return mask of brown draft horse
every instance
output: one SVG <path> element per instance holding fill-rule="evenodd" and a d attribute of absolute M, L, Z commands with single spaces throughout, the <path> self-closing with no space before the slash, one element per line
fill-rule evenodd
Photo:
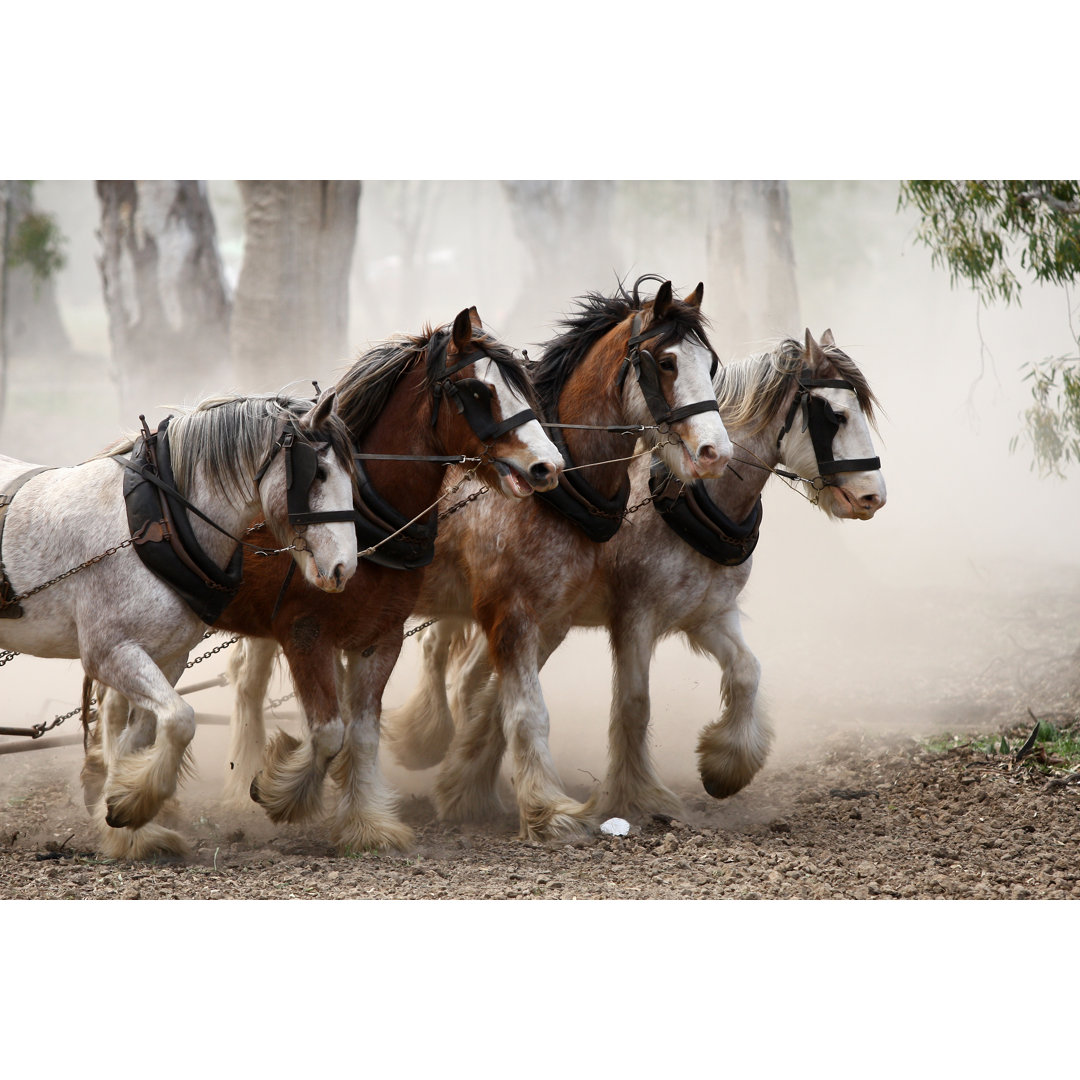
<path fill-rule="evenodd" d="M 425 768 L 441 760 L 449 731 L 454 733 L 434 790 L 437 809 L 444 820 L 484 819 L 502 811 L 494 784 L 508 743 L 514 756 L 512 772 L 522 837 L 533 840 L 568 839 L 590 828 L 593 806 L 576 802 L 563 792 L 547 743 L 549 721 L 538 674 L 551 651 L 575 621 L 575 612 L 603 587 L 602 553 L 605 546 L 549 505 L 546 497 L 523 503 L 480 501 L 441 530 L 435 559 L 413 611 L 460 624 L 473 617 L 480 624 L 498 679 L 489 684 L 494 701 L 484 692 L 484 683 L 460 687 L 455 723 L 447 716 L 443 687 L 421 686 L 404 708 L 388 714 L 385 728 L 389 744 L 406 767 Z M 652 301 L 642 300 L 638 289 L 647 276 L 612 297 L 587 294 L 535 366 L 534 381 L 548 420 L 557 421 L 567 470 L 587 465 L 594 507 L 612 523 L 606 538 L 615 533 L 626 511 L 628 464 L 638 436 L 626 428 L 642 424 L 644 453 L 655 452 L 677 478 L 687 481 L 720 475 L 731 456 L 731 444 L 718 412 L 710 372 L 716 363 L 700 309 L 702 285 L 682 301 L 673 298 L 670 282 L 663 282 Z M 648 361 L 659 380 L 651 384 L 644 361 L 637 379 L 628 375 L 627 362 L 643 339 L 649 343 Z M 429 679 L 439 683 L 445 673 L 445 655 Z M 411 752 L 438 741 L 436 752 Z"/>
<path fill-rule="evenodd" d="M 394 814 L 394 797 L 382 778 L 377 759 L 382 694 L 402 646 L 404 622 L 413 609 L 423 576 L 424 548 L 434 538 L 436 505 L 445 476 L 445 462 L 424 457 L 471 456 L 476 477 L 514 500 L 554 487 L 562 459 L 531 410 L 533 392 L 521 360 L 484 330 L 475 309 L 461 311 L 451 327 L 387 341 L 364 354 L 334 387 L 338 410 L 358 450 L 359 499 L 385 536 L 371 545 L 344 593 L 328 605 L 317 591 L 290 576 L 281 560 L 245 556 L 243 585 L 214 628 L 268 640 L 244 642 L 246 661 L 233 664 L 238 680 L 230 793 L 247 789 L 274 821 L 298 821 L 319 811 L 328 767 L 339 794 L 330 833 L 339 851 L 409 846 L 413 833 Z M 284 650 L 307 725 L 300 741 L 279 730 L 262 755 L 265 736 L 261 711 L 243 707 L 251 679 L 266 681 L 278 644 Z M 396 543 L 414 548 L 403 563 L 421 568 L 399 569 L 381 555 Z M 259 526 L 249 539 L 261 544 L 266 526 Z M 109 704 L 103 706 L 103 722 L 114 723 Z M 407 455 L 420 460 L 396 460 L 382 456 Z"/>

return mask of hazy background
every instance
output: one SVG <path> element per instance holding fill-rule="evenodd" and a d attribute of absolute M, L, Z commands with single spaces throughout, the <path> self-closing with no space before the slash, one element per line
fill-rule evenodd
<path fill-rule="evenodd" d="M 878 443 L 889 500 L 872 522 L 832 522 L 774 479 L 766 489 L 764 523 L 750 584 L 743 597 L 746 637 L 763 666 L 762 689 L 779 732 L 773 762 L 788 760 L 827 729 L 867 727 L 925 731 L 948 723 L 956 688 L 994 664 L 1023 665 L 1015 622 L 1033 618 L 1048 593 L 1078 590 L 1077 481 L 1042 479 L 1030 471 L 1027 448 L 1008 452 L 1029 396 L 1020 365 L 1070 350 L 1068 302 L 1061 290 L 1024 285 L 1022 307 L 979 309 L 972 292 L 956 289 L 913 240 L 917 220 L 911 211 L 897 211 L 897 182 L 821 182 L 790 182 L 799 318 L 796 326 L 761 325 L 731 356 L 762 350 L 777 336 L 827 329 L 862 368 L 883 405 Z M 663 274 L 681 295 L 704 279 L 706 312 L 712 310 L 699 182 L 621 182 L 615 195 L 613 264 L 603 277 L 567 275 L 558 285 L 563 305 L 531 319 L 521 314 L 522 289 L 536 267 L 514 228 L 498 181 L 364 182 L 351 287 L 350 336 L 354 353 L 397 330 L 416 331 L 425 320 L 441 324 L 472 303 L 499 337 L 536 355 L 575 295 L 645 273 Z M 92 454 L 138 418 L 121 415 L 110 367 L 108 329 L 96 262 L 98 206 L 92 182 L 43 182 L 34 188 L 38 208 L 55 214 L 67 239 L 68 264 L 57 280 L 58 299 L 75 354 L 65 359 L 15 357 L 10 364 L 10 396 L 0 437 L 0 452 L 47 464 L 72 464 Z M 578 631 L 550 661 L 542 677 L 552 717 L 552 743 L 568 784 L 602 775 L 609 695 L 606 633 Z M 716 715 L 720 676 L 713 663 L 690 655 L 679 640 L 662 643 L 653 667 L 653 743 L 668 781 L 692 780 L 695 732 Z M 2 671 L 4 724 L 36 723 L 77 704 L 82 674 L 78 663 L 19 658 Z M 226 273 L 234 285 L 243 253 L 242 206 L 231 181 L 209 183 Z M 201 773 L 212 786 L 220 779 L 225 747 L 222 730 L 203 727 L 195 739 Z M 403 702 L 415 671 L 416 645 L 410 641 L 388 689 L 386 706 Z M 232 691 L 215 689 L 191 699 L 201 711 L 228 713 Z M 407 791 L 427 791 L 432 776 L 387 769 Z M 334 381 L 334 370 L 309 370 L 297 359 L 297 383 Z M 198 680 L 224 669 L 224 656 L 199 666 Z M 227 383 L 191 387 L 191 396 L 232 389 Z M 163 415 L 168 402 L 148 401 L 148 419 Z M 74 774 L 80 752 L 73 748 L 48 753 L 70 755 Z M 1076 647 L 1073 625 L 1061 651 Z"/>

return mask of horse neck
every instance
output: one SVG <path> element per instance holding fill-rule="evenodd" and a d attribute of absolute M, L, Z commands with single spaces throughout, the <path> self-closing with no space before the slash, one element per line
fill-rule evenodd
<path fill-rule="evenodd" d="M 196 474 L 199 491 L 182 493 L 204 514 L 216 524 L 218 529 L 211 525 L 194 513 L 189 512 L 188 517 L 198 543 L 208 557 L 220 567 L 225 567 L 237 546 L 235 537 L 240 537 L 250 523 L 262 514 L 262 510 L 254 478 L 249 479 L 249 488 L 255 493 L 253 499 L 244 504 L 227 494 L 219 492 L 206 478 L 204 470 L 200 468 Z"/>
<path fill-rule="evenodd" d="M 720 409 L 734 448 L 734 459 L 719 478 L 704 481 L 711 500 L 735 521 L 742 520 L 749 514 L 780 459 L 776 443 L 795 387 L 793 381 L 789 392 L 783 395 L 765 424 L 761 426 L 760 410 L 754 410 L 755 401 L 759 401 L 761 409 L 769 407 L 762 394 L 755 392 L 754 387 L 760 386 L 760 377 L 771 364 L 768 358 L 752 358 L 729 363 L 725 369 L 730 379 L 734 369 L 743 369 L 738 373 L 747 375 L 750 389 L 744 396 L 749 418 L 746 422 L 728 422 L 725 408 Z"/>
<path fill-rule="evenodd" d="M 608 344 L 601 344 L 588 355 L 566 381 L 558 398 L 558 420 L 568 424 L 575 423 L 605 426 L 636 423 L 628 417 L 622 392 L 616 382 L 615 371 L 625 352 Z M 629 465 L 628 457 L 633 453 L 636 436 L 604 431 L 587 431 L 565 428 L 561 432 L 575 466 L 596 462 L 605 462 L 585 470 L 584 478 L 590 486 L 607 497 L 615 496 L 625 480 Z"/>
<path fill-rule="evenodd" d="M 399 380 L 375 422 L 355 441 L 358 452 L 427 456 L 447 453 L 431 423 L 431 396 L 422 364 L 416 364 Z M 375 489 L 400 512 L 409 516 L 420 513 L 436 500 L 444 477 L 445 467 L 437 463 L 414 461 L 371 461 L 362 462 L 363 468 Z M 454 408 L 449 402 L 443 402 L 442 409 Z"/>

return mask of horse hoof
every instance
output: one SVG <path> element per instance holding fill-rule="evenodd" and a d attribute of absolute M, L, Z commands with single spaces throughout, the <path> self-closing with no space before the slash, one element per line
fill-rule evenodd
<path fill-rule="evenodd" d="M 114 829 L 138 827 L 142 822 L 136 823 L 132 822 L 126 814 L 119 808 L 114 800 L 107 800 L 105 820 L 107 825 Z"/>
<path fill-rule="evenodd" d="M 733 784 L 729 782 L 725 782 L 713 777 L 709 777 L 701 776 L 702 783 L 705 790 L 710 796 L 716 799 L 721 799 L 729 797 L 739 791 L 746 784 Z"/>

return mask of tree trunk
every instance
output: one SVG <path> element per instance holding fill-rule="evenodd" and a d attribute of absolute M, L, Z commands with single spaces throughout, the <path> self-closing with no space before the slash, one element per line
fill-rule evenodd
<path fill-rule="evenodd" d="M 2 181 L 6 192 L 6 234 L 4 243 L 6 276 L 4 309 L 7 332 L 8 357 L 44 357 L 70 352 L 71 344 L 60 317 L 54 282 L 51 277 L 38 278 L 28 265 L 7 266 L 12 256 L 12 248 L 19 225 L 35 213 L 32 181 Z"/>
<path fill-rule="evenodd" d="M 96 181 L 101 213 L 102 252 L 99 263 L 109 321 L 114 369 L 119 383 L 122 413 L 148 412 L 156 406 L 185 403 L 226 388 L 231 382 L 228 342 L 230 303 L 217 243 L 216 229 L 203 181 L 141 181 Z"/>
<path fill-rule="evenodd" d="M 6 308 L 7 298 L 7 256 L 9 248 L 10 196 L 10 181 L 0 181 L 0 426 L 2 424 L 7 401 L 8 369 L 7 326 Z"/>
<path fill-rule="evenodd" d="M 612 230 L 615 182 L 607 180 L 591 181 L 521 180 L 503 182 L 516 233 L 526 249 L 532 264 L 505 330 L 517 339 L 544 340 L 549 334 L 546 328 L 567 309 L 568 298 L 592 290 L 611 292 L 622 269 Z"/>
<path fill-rule="evenodd" d="M 785 181 L 714 181 L 711 185 L 706 238 L 707 273 L 704 305 L 712 321 L 711 339 L 722 359 L 743 356 L 764 346 L 777 337 L 800 335 L 799 315 L 788 188 Z"/>
<path fill-rule="evenodd" d="M 243 261 L 237 287 L 232 327 L 232 353 L 241 387 L 246 392 L 276 390 L 288 383 L 326 376 L 327 369 L 348 359 L 349 278 L 356 235 L 360 190 L 360 181 L 240 181 L 239 185 L 244 206 L 245 240 Z"/>

